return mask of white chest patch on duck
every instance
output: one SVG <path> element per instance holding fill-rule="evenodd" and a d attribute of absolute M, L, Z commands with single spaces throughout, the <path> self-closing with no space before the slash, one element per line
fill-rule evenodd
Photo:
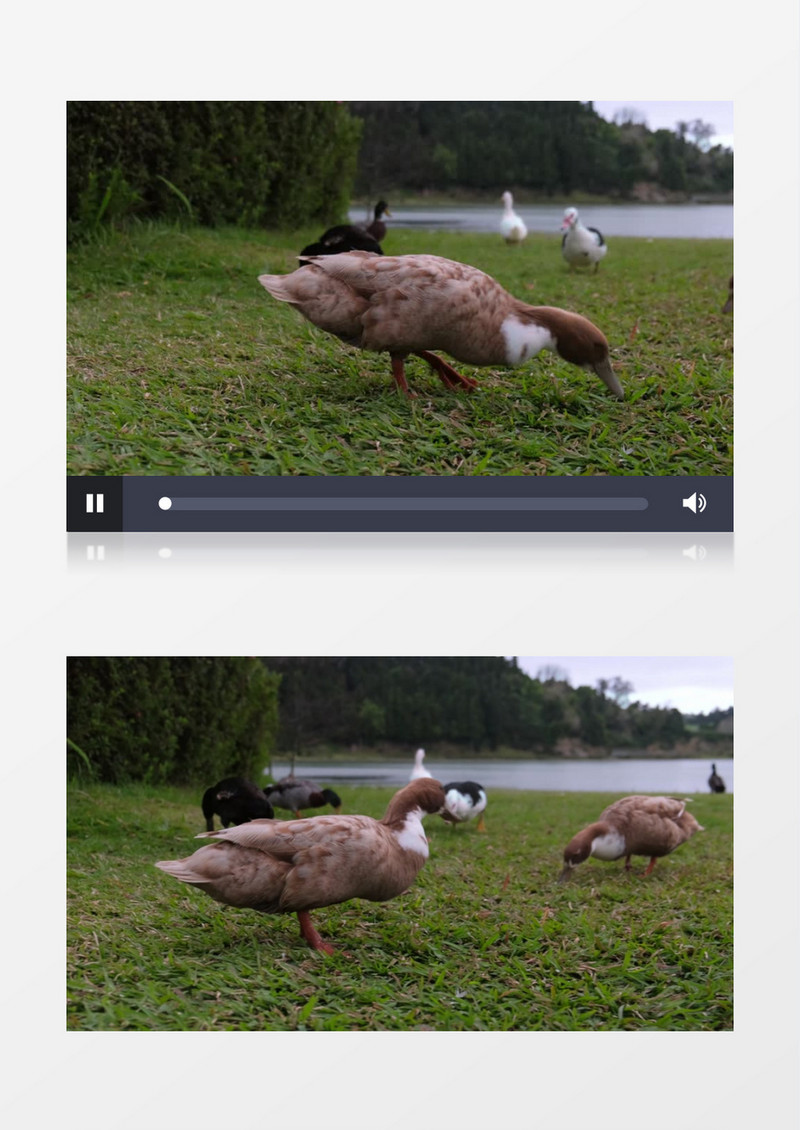
<path fill-rule="evenodd" d="M 600 836 L 596 836 L 592 842 L 591 854 L 598 859 L 608 861 L 617 859 L 626 853 L 626 849 L 624 837 L 620 833 L 612 831 Z"/>
<path fill-rule="evenodd" d="M 524 323 L 509 315 L 503 322 L 501 328 L 505 346 L 506 363 L 510 366 L 516 366 L 535 356 L 543 349 L 555 350 L 556 344 L 555 339 L 548 329 L 535 323 Z"/>
<path fill-rule="evenodd" d="M 394 833 L 399 845 L 403 850 L 410 851 L 420 854 L 423 858 L 427 859 L 429 854 L 428 842 L 422 824 L 420 810 L 413 810 L 407 815 L 402 829 Z"/>

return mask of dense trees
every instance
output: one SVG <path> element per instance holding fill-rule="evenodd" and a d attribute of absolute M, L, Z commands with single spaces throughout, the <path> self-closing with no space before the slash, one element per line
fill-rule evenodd
<path fill-rule="evenodd" d="M 622 678 L 600 681 L 597 688 L 570 686 L 557 667 L 541 673 L 535 680 L 520 670 L 514 660 L 501 657 L 456 657 L 306 658 L 264 658 L 265 666 L 281 675 L 278 748 L 289 753 L 306 752 L 318 745 L 361 746 L 365 745 L 454 746 L 466 751 L 488 753 L 500 747 L 556 753 L 571 741 L 598 748 L 671 747 L 690 736 L 679 710 L 627 703 L 634 688 Z"/>
<path fill-rule="evenodd" d="M 713 735 L 731 735 L 733 731 L 733 706 L 725 709 L 716 709 L 704 714 L 685 715 L 685 722 L 687 727 L 705 737 Z"/>
<path fill-rule="evenodd" d="M 210 782 L 231 774 L 247 776 L 261 769 L 273 751 L 278 718 L 277 689 L 279 678 L 254 658 L 152 657 L 71 657 L 67 664 L 68 764 L 72 773 L 88 772 L 94 779 L 113 783 L 134 780 L 150 783 L 183 783 Z"/>
<path fill-rule="evenodd" d="M 733 152 L 718 146 L 709 149 L 706 122 L 676 123 L 675 130 L 649 131 L 645 122 L 631 114 L 612 124 L 596 113 L 591 102 L 539 102 L 351 102 L 351 111 L 363 121 L 363 136 L 358 163 L 357 191 L 372 198 L 396 188 L 417 191 L 498 191 L 508 188 L 537 195 L 568 195 L 578 192 L 627 198 L 646 185 L 675 193 L 731 193 Z"/>

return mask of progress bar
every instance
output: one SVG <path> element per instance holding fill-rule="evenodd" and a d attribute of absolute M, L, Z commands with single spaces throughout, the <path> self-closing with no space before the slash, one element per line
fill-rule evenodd
<path fill-rule="evenodd" d="M 163 496 L 157 501 L 160 510 L 217 512 L 236 511 L 494 511 L 640 511 L 648 509 L 649 503 L 645 497 L 589 497 L 571 496 L 517 497 L 328 497 L 275 496 L 269 497 L 173 497 Z"/>

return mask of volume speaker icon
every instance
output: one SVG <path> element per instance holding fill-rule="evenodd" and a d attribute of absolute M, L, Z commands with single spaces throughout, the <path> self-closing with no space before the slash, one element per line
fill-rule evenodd
<path fill-rule="evenodd" d="M 695 513 L 701 513 L 705 510 L 707 503 L 704 495 L 695 492 L 690 496 L 682 500 L 683 507 L 691 509 Z"/>

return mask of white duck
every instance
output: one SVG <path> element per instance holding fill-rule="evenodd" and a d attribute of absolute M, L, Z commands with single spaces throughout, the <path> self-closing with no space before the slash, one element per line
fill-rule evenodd
<path fill-rule="evenodd" d="M 404 372 L 404 360 L 412 353 L 427 361 L 448 388 L 478 386 L 474 378 L 463 376 L 430 349 L 440 349 L 473 366 L 517 366 L 549 348 L 571 363 L 595 373 L 618 399 L 624 394 L 610 362 L 608 342 L 602 332 L 584 317 L 558 308 L 529 306 L 505 291 L 498 282 L 477 268 L 432 255 L 379 256 L 359 250 L 335 255 L 307 257 L 304 266 L 286 276 L 262 275 L 258 280 L 275 299 L 291 304 L 312 323 L 355 347 L 390 354 L 393 378 L 404 393 L 411 396 Z"/>
<path fill-rule="evenodd" d="M 487 796 L 482 786 L 473 781 L 453 782 L 443 785 L 445 796 L 445 809 L 441 816 L 451 824 L 462 823 L 478 817 L 477 832 L 485 832 L 486 828 L 483 814 L 487 805 Z"/>
<path fill-rule="evenodd" d="M 500 225 L 500 231 L 507 244 L 519 244 L 527 237 L 527 228 L 520 216 L 513 210 L 513 198 L 511 192 L 505 191 L 501 198 L 504 206 L 504 210 Z"/>
<path fill-rule="evenodd" d="M 423 765 L 423 761 L 425 756 L 425 750 L 421 748 L 416 751 L 415 758 L 415 763 L 410 775 L 410 780 L 413 781 L 419 779 L 432 778 L 432 776 Z"/>
<path fill-rule="evenodd" d="M 587 826 L 572 839 L 564 850 L 564 866 L 559 881 L 567 879 L 574 867 L 592 856 L 604 861 L 610 861 L 625 857 L 625 869 L 630 871 L 630 859 L 632 855 L 650 856 L 650 860 L 644 874 L 650 875 L 658 858 L 670 853 L 702 828 L 697 821 L 686 809 L 687 801 L 661 796 L 632 795 L 618 800 L 604 810 L 597 821 Z"/>
<path fill-rule="evenodd" d="M 331 954 L 334 947 L 322 939 L 310 920 L 310 910 L 359 898 L 380 902 L 394 898 L 408 889 L 427 859 L 429 850 L 422 823 L 423 815 L 440 813 L 445 805 L 441 783 L 432 779 L 413 782 L 394 794 L 381 821 L 362 815 L 324 815 L 292 821 L 256 820 L 232 828 L 199 834 L 214 841 L 183 860 L 158 861 L 155 866 L 182 882 L 197 887 L 218 902 L 268 913 L 297 913 L 301 934 L 310 947 Z"/>
<path fill-rule="evenodd" d="M 571 268 L 576 266 L 581 267 L 594 265 L 595 273 L 598 269 L 600 260 L 606 255 L 607 246 L 603 237 L 598 229 L 585 226 L 580 222 L 577 209 L 570 207 L 565 210 L 561 228 L 565 233 L 562 238 L 562 255 Z"/>

